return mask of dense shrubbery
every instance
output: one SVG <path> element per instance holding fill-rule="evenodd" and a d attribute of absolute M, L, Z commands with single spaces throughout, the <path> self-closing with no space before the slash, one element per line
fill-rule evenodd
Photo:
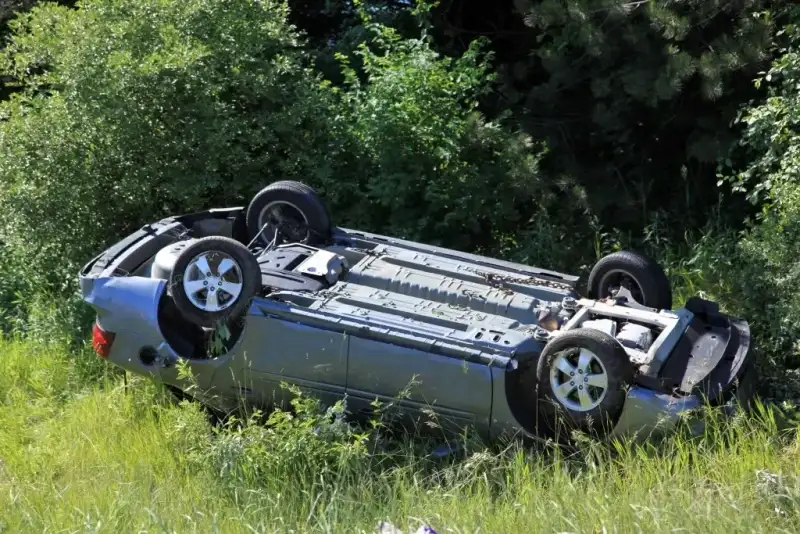
<path fill-rule="evenodd" d="M 800 129 L 800 28 L 791 20 L 800 21 L 800 11 L 794 7 L 788 11 L 790 23 L 784 27 L 774 63 L 755 82 L 766 94 L 766 98 L 742 109 L 737 122 L 744 128 L 739 145 L 732 153 L 732 159 L 747 162 L 743 167 L 731 168 L 730 160 L 721 169 L 721 178 L 738 194 L 742 194 L 760 209 L 742 232 L 722 227 L 714 228 L 696 241 L 683 257 L 673 259 L 674 271 L 687 274 L 686 281 L 692 290 L 706 291 L 729 311 L 749 319 L 767 379 L 763 381 L 763 394 L 775 398 L 800 399 L 800 264 Z"/>
<path fill-rule="evenodd" d="M 347 222 L 397 235 L 460 248 L 497 251 L 499 238 L 524 231 L 533 223 L 544 233 L 566 233 L 569 229 L 556 230 L 554 221 L 584 230 L 586 223 L 569 217 L 577 209 L 563 208 L 556 212 L 558 194 L 570 196 L 545 180 L 538 168 L 539 158 L 545 147 L 521 133 L 510 132 L 495 122 L 488 121 L 476 110 L 479 97 L 490 89 L 491 75 L 487 59 L 477 41 L 460 59 L 441 57 L 432 50 L 427 39 L 402 39 L 393 29 L 375 24 L 365 25 L 375 38 L 361 45 L 356 53 L 365 79 L 360 80 L 357 72 L 344 61 L 345 85 L 337 90 L 340 121 L 332 120 L 334 139 L 346 142 L 328 153 L 332 161 L 345 166 L 320 182 L 336 210 Z M 563 259 L 541 259 L 547 263 Z"/>
<path fill-rule="evenodd" d="M 14 23 L 15 38 L 4 51 L 3 64 L 26 88 L 1 107 L 5 120 L 0 131 L 0 180 L 4 185 L 0 197 L 4 242 L 30 270 L 30 279 L 55 289 L 75 276 L 75 265 L 90 258 L 108 240 L 170 211 L 215 204 L 238 203 L 265 181 L 295 169 L 305 150 L 315 149 L 306 139 L 318 130 L 314 76 L 302 67 L 297 38 L 286 25 L 281 3 L 187 1 L 183 2 L 116 2 L 99 0 L 82 4 L 77 11 L 44 3 Z"/>
<path fill-rule="evenodd" d="M 746 110 L 740 120 L 746 126 L 741 142 L 750 157 L 748 166 L 731 178 L 737 189 L 745 190 L 752 201 L 763 206 L 753 227 L 742 239 L 738 249 L 741 260 L 732 276 L 739 282 L 735 298 L 743 312 L 757 320 L 761 328 L 763 349 L 777 357 L 777 362 L 794 367 L 800 367 L 800 263 L 800 142 L 800 27 L 793 22 L 785 27 L 788 46 L 780 50 L 780 55 L 758 83 L 767 87 L 768 96 L 765 101 Z M 800 10 L 793 8 L 794 20 L 800 23 Z"/>

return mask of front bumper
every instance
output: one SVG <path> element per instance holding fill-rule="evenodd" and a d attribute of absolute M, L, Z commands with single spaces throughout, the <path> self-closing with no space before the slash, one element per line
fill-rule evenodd
<path fill-rule="evenodd" d="M 720 407 L 729 414 L 748 406 L 755 395 L 757 377 L 749 326 L 745 321 L 723 315 L 702 303 L 695 302 L 690 310 L 695 315 L 663 366 L 653 377 L 640 375 L 629 389 L 620 417 L 607 435 L 609 439 L 618 438 L 646 439 L 671 431 L 684 422 L 690 422 L 693 428 L 702 429 L 702 412 L 705 407 Z M 502 435 L 526 437 L 535 440 L 546 436 L 536 436 L 536 410 L 520 400 L 516 385 L 518 380 L 514 367 L 493 373 L 493 402 L 490 432 L 494 439 Z"/>
<path fill-rule="evenodd" d="M 623 437 L 638 439 L 646 439 L 672 431 L 682 422 L 688 423 L 694 433 L 702 432 L 704 425 L 702 410 L 707 407 L 717 407 L 722 409 L 726 414 L 730 415 L 749 406 L 754 397 L 757 383 L 757 371 L 753 362 L 748 362 L 746 367 L 732 384 L 725 391 L 726 395 L 713 400 L 697 394 L 679 398 L 640 387 L 633 387 L 628 395 L 623 411 L 613 430 L 609 435 L 610 438 Z"/>

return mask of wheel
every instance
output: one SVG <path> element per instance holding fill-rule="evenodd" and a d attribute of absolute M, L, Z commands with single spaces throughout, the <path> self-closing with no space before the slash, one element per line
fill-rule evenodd
<path fill-rule="evenodd" d="M 610 431 L 619 418 L 627 396 L 627 389 L 633 382 L 635 370 L 624 349 L 612 336 L 600 331 L 588 328 L 566 331 L 549 342 L 543 350 L 538 361 L 536 371 L 540 419 L 553 430 L 563 428 L 580 430 L 596 436 L 602 436 Z"/>
<path fill-rule="evenodd" d="M 668 278 L 659 264 L 642 254 L 630 251 L 620 251 L 608 255 L 600 259 L 591 270 L 587 282 L 589 297 L 595 299 L 599 299 L 611 297 L 621 288 L 628 289 L 636 302 L 644 306 L 662 310 L 669 310 L 672 306 L 672 293 Z"/>
<path fill-rule="evenodd" d="M 170 281 L 173 299 L 177 308 L 186 319 L 195 324 L 206 327 L 212 327 L 220 322 L 227 322 L 244 312 L 251 299 L 261 288 L 261 276 L 257 259 L 244 245 L 232 239 L 218 236 L 211 236 L 197 240 L 182 250 L 175 262 Z"/>
<path fill-rule="evenodd" d="M 281 232 L 277 238 L 290 242 L 309 244 L 323 243 L 329 236 L 331 231 L 331 220 L 325 205 L 312 188 L 300 182 L 285 180 L 270 184 L 254 196 L 247 209 L 246 216 L 246 223 L 250 239 L 256 239 L 264 247 L 273 241 L 277 231 Z"/>

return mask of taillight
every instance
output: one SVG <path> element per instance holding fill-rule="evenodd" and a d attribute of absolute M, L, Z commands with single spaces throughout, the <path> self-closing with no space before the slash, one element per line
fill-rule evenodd
<path fill-rule="evenodd" d="M 95 323 L 93 327 L 92 343 L 94 351 L 102 358 L 107 359 L 112 345 L 115 337 L 115 333 L 104 330 L 98 323 Z"/>

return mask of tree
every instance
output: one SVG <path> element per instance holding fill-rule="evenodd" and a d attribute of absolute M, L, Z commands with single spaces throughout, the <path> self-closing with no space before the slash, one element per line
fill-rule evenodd
<path fill-rule="evenodd" d="M 514 121 L 535 138 L 546 141 L 550 150 L 543 168 L 552 179 L 573 181 L 585 187 L 593 208 L 605 225 L 636 231 L 657 211 L 671 212 L 681 229 L 702 224 L 708 206 L 717 202 L 715 170 L 717 158 L 737 139 L 730 126 L 739 106 L 753 94 L 750 80 L 767 61 L 772 28 L 770 14 L 761 12 L 776 3 L 759 0 L 636 1 L 632 0 L 508 0 L 493 3 L 491 9 L 484 3 L 443 0 L 435 13 L 434 30 L 441 48 L 455 53 L 479 35 L 490 38 L 497 58 L 499 88 L 483 109 L 512 109 Z"/>
<path fill-rule="evenodd" d="M 19 14 L 27 11 L 33 7 L 39 0 L 0 0 L 0 47 L 4 46 L 8 30 L 8 23 Z M 0 72 L 0 101 L 7 99 L 12 91 L 6 84 L 11 80 Z M 67 6 L 74 6 L 76 0 L 57 0 L 59 4 Z"/>
<path fill-rule="evenodd" d="M 439 56 L 425 39 L 403 39 L 395 30 L 369 21 L 365 27 L 372 37 L 360 45 L 357 52 L 364 75 L 363 81 L 344 57 L 345 90 L 341 94 L 346 119 L 336 134 L 337 138 L 350 141 L 343 146 L 348 153 L 357 155 L 352 168 L 342 169 L 332 177 L 339 182 L 328 187 L 332 197 L 362 198 L 363 204 L 348 210 L 358 224 L 406 237 L 467 249 L 492 246 L 493 238 L 524 226 L 532 215 L 548 205 L 552 192 L 539 180 L 537 147 L 525 136 L 508 132 L 485 120 L 475 111 L 478 97 L 489 88 L 492 78 L 479 42 L 475 43 L 462 57 L 455 59 Z"/>

